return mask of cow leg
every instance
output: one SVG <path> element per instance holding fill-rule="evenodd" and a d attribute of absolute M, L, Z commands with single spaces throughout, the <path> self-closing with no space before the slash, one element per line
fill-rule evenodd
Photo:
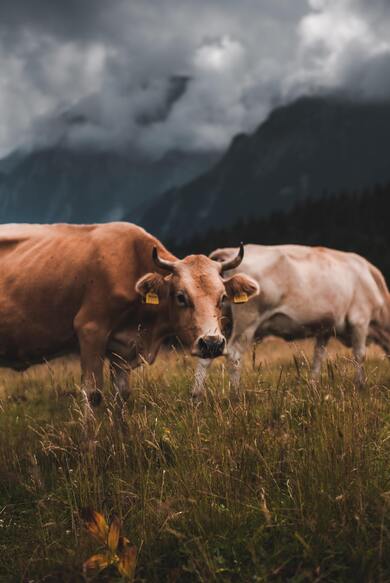
<path fill-rule="evenodd" d="M 329 340 L 329 336 L 320 335 L 315 338 L 315 345 L 313 359 L 311 369 L 311 376 L 312 380 L 318 380 L 321 370 L 322 365 L 325 355 L 326 347 Z"/>
<path fill-rule="evenodd" d="M 230 385 L 234 392 L 238 391 L 240 383 L 241 371 L 241 364 L 242 356 L 247 347 L 253 342 L 256 331 L 258 327 L 258 323 L 253 321 L 243 331 L 241 326 L 241 330 L 233 331 L 231 339 L 228 346 L 227 366 L 230 378 Z"/>
<path fill-rule="evenodd" d="M 240 382 L 241 374 L 241 363 L 242 351 L 238 349 L 237 345 L 229 352 L 227 360 L 227 366 L 230 379 L 230 384 L 232 389 L 236 392 L 238 391 Z"/>
<path fill-rule="evenodd" d="M 368 339 L 378 345 L 384 352 L 388 358 L 390 355 L 390 335 L 388 331 L 383 327 L 376 325 L 370 327 L 368 335 Z"/>
<path fill-rule="evenodd" d="M 110 361 L 110 372 L 111 382 L 117 393 L 123 402 L 127 402 L 131 394 L 131 389 L 129 381 L 129 375 L 131 371 L 130 365 L 122 359 L 119 360 L 113 356 Z"/>
<path fill-rule="evenodd" d="M 197 364 L 195 372 L 194 382 L 191 394 L 192 399 L 196 401 L 200 399 L 204 396 L 205 391 L 205 387 L 204 385 L 208 370 L 211 364 L 211 359 L 200 359 L 199 357 Z"/>
<path fill-rule="evenodd" d="M 103 377 L 103 367 L 106 350 L 107 338 L 107 333 L 100 325 L 94 322 L 88 322 L 88 323 L 76 326 L 80 349 L 82 391 L 85 397 L 87 409 L 91 406 L 98 406 L 102 399 Z"/>
<path fill-rule="evenodd" d="M 128 427 L 126 421 L 126 414 L 128 410 L 128 402 L 132 395 L 129 379 L 131 368 L 130 364 L 122 358 L 111 356 L 110 363 L 110 374 L 111 382 L 115 392 L 113 412 L 123 432 L 127 432 Z"/>
<path fill-rule="evenodd" d="M 356 384 L 360 389 L 364 384 L 365 380 L 365 376 L 364 369 L 363 365 L 366 353 L 366 345 L 368 330 L 368 326 L 364 324 L 358 324 L 351 327 L 351 333 L 352 349 L 357 368 L 356 373 Z"/>

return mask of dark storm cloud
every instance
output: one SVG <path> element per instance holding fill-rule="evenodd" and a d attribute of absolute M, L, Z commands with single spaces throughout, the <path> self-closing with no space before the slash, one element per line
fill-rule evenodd
<path fill-rule="evenodd" d="M 17 34 L 26 29 L 51 35 L 68 40 L 77 38 L 82 39 L 89 37 L 96 37 L 101 31 L 99 24 L 104 19 L 104 15 L 111 3 L 106 0 L 16 0 L 10 1 L 2 0 L 0 7 L 0 20 L 2 33 Z"/>
<path fill-rule="evenodd" d="M 158 156 L 171 148 L 200 149 L 222 149 L 236 132 L 253 130 L 275 103 L 286 101 L 302 93 L 341 87 L 360 98 L 389 97 L 390 3 L 386 0 L 224 0 L 52 0 L 2 0 L 0 7 L 0 155 L 20 144 L 49 144 L 61 139 L 76 147 L 93 144 L 102 147 L 131 147 L 149 155 Z M 179 79 L 186 79 L 177 95 L 172 88 Z"/>

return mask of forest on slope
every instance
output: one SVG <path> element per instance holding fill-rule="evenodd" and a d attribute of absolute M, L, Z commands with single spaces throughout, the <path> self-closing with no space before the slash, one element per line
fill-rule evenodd
<path fill-rule="evenodd" d="M 193 238 L 180 245 L 173 239 L 167 242 L 170 248 L 176 251 L 179 256 L 189 253 L 201 252 L 207 254 L 218 247 L 235 246 L 241 242 L 269 245 L 289 243 L 325 246 L 361 254 L 381 269 L 390 284 L 390 182 L 362 191 L 343 192 L 336 195 L 325 195 L 318 199 L 308 198 L 299 202 L 290 210 L 276 212 L 267 217 L 239 221 L 227 228 L 213 229 L 198 237 Z"/>

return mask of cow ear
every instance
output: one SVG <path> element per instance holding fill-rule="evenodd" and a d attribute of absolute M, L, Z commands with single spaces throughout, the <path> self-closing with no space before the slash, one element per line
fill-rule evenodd
<path fill-rule="evenodd" d="M 230 300 L 234 303 L 244 303 L 253 297 L 259 294 L 260 290 L 258 283 L 253 279 L 249 277 L 244 274 L 237 274 L 224 281 L 226 292 Z"/>
<path fill-rule="evenodd" d="M 166 279 L 161 275 L 157 273 L 148 273 L 139 279 L 136 284 L 135 289 L 137 293 L 141 295 L 145 303 L 152 304 L 159 304 L 160 300 L 165 296 L 165 294 L 167 283 Z"/>

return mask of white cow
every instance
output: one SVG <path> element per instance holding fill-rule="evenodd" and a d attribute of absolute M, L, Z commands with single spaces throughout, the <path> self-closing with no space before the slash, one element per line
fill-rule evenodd
<path fill-rule="evenodd" d="M 362 257 L 356 254 L 320 247 L 293 245 L 263 246 L 259 245 L 246 245 L 244 259 L 238 269 L 231 271 L 229 275 L 238 272 L 251 276 L 259 284 L 260 294 L 247 303 L 232 304 L 232 331 L 227 350 L 227 357 L 232 387 L 237 388 L 239 383 L 241 357 L 248 344 L 270 335 L 292 340 L 308 337 L 315 337 L 315 348 L 311 374 L 314 378 L 319 375 L 327 344 L 331 336 L 335 336 L 352 349 L 357 366 L 357 384 L 362 384 L 364 377 L 363 364 L 367 343 L 372 341 L 380 345 L 386 353 L 390 355 L 390 294 L 383 276 L 379 270 Z M 198 365 L 192 394 L 195 398 L 201 396 L 204 390 L 204 382 L 211 360 L 201 358 Z M 215 260 L 222 261 L 234 256 L 238 252 L 232 248 L 214 250 L 210 257 Z"/>

